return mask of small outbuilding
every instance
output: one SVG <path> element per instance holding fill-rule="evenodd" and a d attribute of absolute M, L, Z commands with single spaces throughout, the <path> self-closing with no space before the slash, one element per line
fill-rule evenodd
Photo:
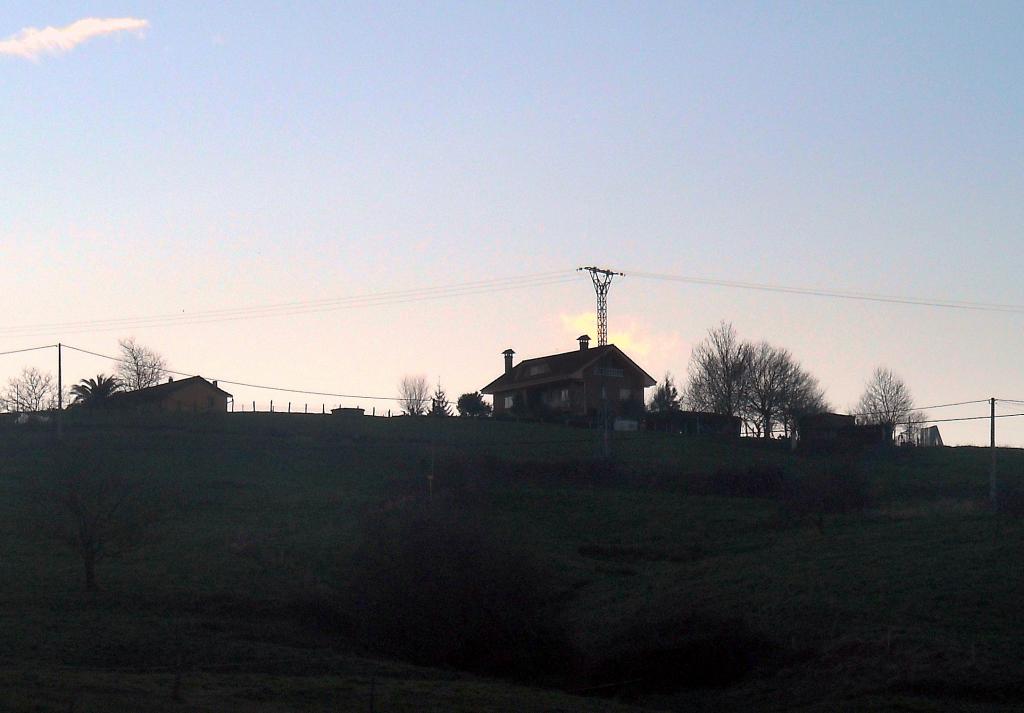
<path fill-rule="evenodd" d="M 942 438 L 937 425 L 917 429 L 914 441 L 915 445 L 925 447 L 938 447 L 943 446 Z"/>
<path fill-rule="evenodd" d="M 331 415 L 353 419 L 357 419 L 363 416 L 365 412 L 364 408 L 352 407 L 340 407 L 331 409 Z"/>

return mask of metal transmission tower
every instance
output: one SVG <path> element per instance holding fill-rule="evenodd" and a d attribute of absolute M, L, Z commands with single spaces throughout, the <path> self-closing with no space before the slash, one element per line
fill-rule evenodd
<path fill-rule="evenodd" d="M 577 271 L 587 271 L 591 275 L 597 297 L 598 347 L 607 345 L 607 294 L 614 276 L 624 276 L 623 273 L 593 266 L 579 267 Z"/>

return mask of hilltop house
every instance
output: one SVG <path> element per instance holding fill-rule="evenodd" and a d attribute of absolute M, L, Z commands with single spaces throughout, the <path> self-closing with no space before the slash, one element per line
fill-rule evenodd
<path fill-rule="evenodd" d="M 504 351 L 505 367 L 503 374 L 481 389 L 482 393 L 493 396 L 493 410 L 495 417 L 511 413 L 538 416 L 558 416 L 583 418 L 604 416 L 637 419 L 644 411 L 644 389 L 655 384 L 655 380 L 614 344 L 589 348 L 590 336 L 583 335 L 578 338 L 579 348 L 573 351 L 525 360 L 513 366 L 514 350 L 508 349 Z"/>
<path fill-rule="evenodd" d="M 233 398 L 231 394 L 219 388 L 216 381 L 208 381 L 199 375 L 175 381 L 172 376 L 166 383 L 138 390 L 116 393 L 110 397 L 108 403 L 111 408 L 174 412 L 204 413 L 211 412 L 226 412 L 228 399 Z"/>

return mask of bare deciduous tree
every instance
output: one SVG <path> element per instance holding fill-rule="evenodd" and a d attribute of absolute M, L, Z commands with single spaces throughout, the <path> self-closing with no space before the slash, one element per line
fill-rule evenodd
<path fill-rule="evenodd" d="M 7 387 L 0 400 L 4 410 L 11 412 L 37 412 L 56 408 L 58 403 L 57 386 L 51 374 L 42 372 L 34 367 L 25 367 L 19 376 L 9 379 Z"/>
<path fill-rule="evenodd" d="M 902 433 L 902 442 L 911 445 L 917 445 L 919 441 L 920 435 L 924 427 L 924 424 L 928 422 L 928 413 L 918 410 L 908 413 L 905 420 L 902 424 L 903 428 Z"/>
<path fill-rule="evenodd" d="M 127 391 L 133 391 L 157 385 L 162 382 L 166 373 L 166 362 L 163 357 L 154 351 L 136 342 L 134 338 L 119 340 L 121 355 L 117 367 L 117 376 L 122 388 Z"/>
<path fill-rule="evenodd" d="M 770 438 L 775 424 L 782 420 L 782 414 L 789 396 L 797 367 L 790 354 L 787 350 L 775 347 L 763 341 L 750 348 L 750 367 L 748 379 L 747 399 L 743 409 L 745 418 L 756 434 L 765 438 Z"/>
<path fill-rule="evenodd" d="M 96 568 L 105 559 L 121 555 L 146 542 L 158 517 L 167 507 L 167 494 L 158 492 L 155 482 L 147 473 L 140 473 L 110 450 L 91 443 L 62 445 L 55 453 L 52 467 L 34 481 L 30 493 L 38 528 L 78 556 L 82 562 L 86 590 L 97 590 Z"/>
<path fill-rule="evenodd" d="M 913 398 L 907 385 L 888 368 L 878 367 L 866 384 L 865 390 L 858 403 L 856 410 L 858 421 L 867 424 L 881 424 L 893 428 L 907 421 L 907 417 L 914 408 Z"/>
<path fill-rule="evenodd" d="M 791 383 L 790 390 L 783 413 L 783 423 L 786 436 L 794 432 L 796 425 L 796 420 L 802 416 L 826 412 L 831 410 L 831 406 L 826 399 L 823 390 L 820 386 L 818 380 L 802 368 L 798 366 Z"/>
<path fill-rule="evenodd" d="M 716 327 L 710 330 L 706 339 L 695 346 L 691 355 L 685 401 L 692 409 L 733 416 L 739 415 L 747 399 L 750 365 L 752 356 L 750 346 L 740 341 L 732 325 L 723 321 Z"/>
<path fill-rule="evenodd" d="M 404 412 L 409 415 L 423 415 L 426 411 L 426 405 L 430 400 L 430 391 L 426 377 L 422 375 L 415 376 L 404 376 L 401 380 L 399 386 L 399 403 Z"/>
<path fill-rule="evenodd" d="M 765 438 L 770 438 L 776 426 L 781 425 L 785 433 L 789 434 L 794 420 L 801 416 L 826 410 L 824 395 L 816 379 L 799 365 L 788 350 L 761 342 L 751 347 L 751 357 L 744 417 L 755 433 Z"/>

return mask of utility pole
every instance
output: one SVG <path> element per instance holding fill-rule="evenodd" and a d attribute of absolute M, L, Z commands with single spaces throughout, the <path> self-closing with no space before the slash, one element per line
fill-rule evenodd
<path fill-rule="evenodd" d="M 608 412 L 608 403 L 607 396 L 605 393 L 605 397 L 603 400 L 603 456 L 606 461 L 610 458 L 609 423 Z"/>
<path fill-rule="evenodd" d="M 579 267 L 576 271 L 586 271 L 590 273 L 596 294 L 597 300 L 598 346 L 605 346 L 607 342 L 607 295 L 611 282 L 615 276 L 624 276 L 623 273 L 593 266 Z"/>
<path fill-rule="evenodd" d="M 991 504 L 994 510 L 998 511 L 998 495 L 996 475 L 996 429 L 995 425 L 996 411 L 996 400 L 994 397 L 990 399 L 990 451 L 991 455 L 990 466 L 990 498 Z"/>
<path fill-rule="evenodd" d="M 428 500 L 432 500 L 435 471 L 436 449 L 437 434 L 436 431 L 440 424 L 440 417 L 434 415 L 437 399 L 432 398 L 431 402 L 432 404 L 431 413 L 428 417 L 429 420 L 433 420 L 438 422 L 430 426 L 430 452 L 429 471 L 427 476 L 428 482 Z"/>
<path fill-rule="evenodd" d="M 59 441 L 63 436 L 63 398 L 62 375 L 62 346 L 59 342 L 57 346 L 58 352 L 58 368 L 57 403 L 58 407 L 57 420 L 57 437 Z"/>

